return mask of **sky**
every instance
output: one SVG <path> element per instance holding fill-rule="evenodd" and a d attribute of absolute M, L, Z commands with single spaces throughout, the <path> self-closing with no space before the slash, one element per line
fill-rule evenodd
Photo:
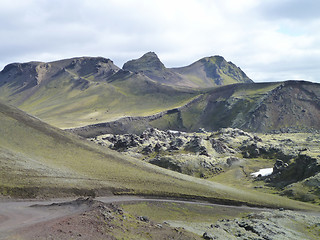
<path fill-rule="evenodd" d="M 127 0 L 0 0 L 0 71 L 6 65 L 13 62 L 41 61 L 46 62 L 67 58 L 85 56 L 101 56 L 113 60 L 116 65 L 120 67 L 128 60 L 139 58 L 145 53 L 151 51 L 156 53 L 166 67 L 179 67 L 186 66 L 204 57 L 219 55 L 232 62 L 242 69 L 248 76 L 256 82 L 291 80 L 306 80 L 320 83 L 320 0 L 314 0 Z"/>

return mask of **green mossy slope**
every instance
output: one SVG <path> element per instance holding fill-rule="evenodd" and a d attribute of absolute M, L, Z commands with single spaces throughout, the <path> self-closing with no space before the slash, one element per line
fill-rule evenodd
<path fill-rule="evenodd" d="M 309 209 L 315 210 L 318 208 L 311 205 L 290 200 L 280 197 L 240 190 L 216 183 L 190 177 L 137 161 L 78 138 L 46 124 L 35 118 L 30 116 L 19 110 L 0 103 L 0 162 L 1 166 L 0 185 L 1 194 L 22 197 L 35 197 L 77 195 L 90 195 L 112 193 L 122 193 L 165 196 L 200 198 L 222 203 L 237 204 L 243 204 L 278 207 Z"/>

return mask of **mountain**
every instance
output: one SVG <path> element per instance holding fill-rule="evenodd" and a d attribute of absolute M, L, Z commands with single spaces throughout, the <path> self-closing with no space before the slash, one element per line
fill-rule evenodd
<path fill-rule="evenodd" d="M 134 159 L 85 140 L 49 125 L 15 108 L 0 102 L 0 195 L 29 198 L 40 197 L 61 197 L 66 196 L 118 194 L 137 194 L 155 196 L 187 197 L 197 199 L 206 199 L 213 202 L 240 204 L 264 205 L 269 206 L 307 209 L 313 206 L 306 204 L 271 195 L 244 191 L 213 182 L 198 179 L 163 169 Z"/>
<path fill-rule="evenodd" d="M 204 91 L 199 95 L 187 104 L 178 108 L 173 108 L 155 115 L 137 118 L 125 118 L 112 122 L 88 126 L 81 128 L 72 129 L 73 132 L 86 137 L 91 137 L 103 133 L 122 134 L 126 132 L 136 133 L 140 133 L 148 128 L 154 127 L 163 130 L 167 129 L 192 132 L 196 131 L 200 128 L 209 131 L 219 130 L 221 128 L 233 127 L 252 132 L 306 132 L 320 130 L 320 84 L 303 81 L 284 81 L 286 82 L 263 83 L 252 83 L 228 85 Z"/>
<path fill-rule="evenodd" d="M 209 86 L 237 82 L 237 79 L 225 81 L 227 75 L 223 73 L 220 80 L 215 82 L 210 78 L 198 79 L 196 83 L 188 78 L 197 79 L 197 73 L 213 72 L 210 67 L 204 68 L 205 64 L 201 65 L 197 72 L 195 66 L 178 69 L 166 69 L 155 53 L 148 53 L 139 59 L 130 61 L 121 69 L 114 64 L 110 59 L 99 57 L 82 57 L 67 59 L 46 63 L 42 62 L 14 63 L 7 65 L 0 73 L 0 99 L 1 99 L 30 113 L 57 127 L 64 128 L 78 127 L 101 122 L 112 121 L 127 116 L 146 116 L 170 109 L 182 106 L 189 102 L 199 94 L 199 88 Z M 219 58 L 222 62 L 218 64 L 223 69 L 236 67 Z"/>
<path fill-rule="evenodd" d="M 197 94 L 196 91 L 169 86 L 164 85 L 152 80 L 143 74 L 122 70 L 113 64 L 111 60 L 99 57 L 97 58 L 83 57 L 57 61 L 48 63 L 37 62 L 8 64 L 0 73 L 0 99 L 20 108 L 40 118 L 49 123 L 62 128 L 80 126 L 117 119 L 124 116 L 141 116 L 153 114 L 156 112 L 181 105 L 193 98 Z"/>
<path fill-rule="evenodd" d="M 253 82 L 241 69 L 231 62 L 227 62 L 222 56 L 213 56 L 209 57 L 203 58 L 188 66 L 180 68 L 176 68 L 172 69 L 174 72 L 178 73 L 188 80 L 193 82 L 202 88 L 218 86 L 239 83 L 251 83 Z"/>
<path fill-rule="evenodd" d="M 12 94 L 15 94 L 39 85 L 43 82 L 48 82 L 48 80 L 64 75 L 69 74 L 75 77 L 75 79 L 86 80 L 80 78 L 91 78 L 97 80 L 105 80 L 119 70 L 119 68 L 113 64 L 111 60 L 100 57 L 96 58 L 88 57 L 84 57 L 80 58 L 75 58 L 58 61 L 47 63 L 40 62 L 18 63 L 13 63 L 6 66 L 1 72 L 1 79 L 5 79 L 0 82 L 0 86 L 4 85 L 8 83 L 15 88 Z"/>
<path fill-rule="evenodd" d="M 163 84 L 195 88 L 206 88 L 237 83 L 248 83 L 252 82 L 243 71 L 231 62 L 227 62 L 224 58 L 220 56 L 206 57 L 188 66 L 179 68 L 166 68 L 154 52 L 150 52 L 145 54 L 139 59 L 129 61 L 123 65 L 123 69 L 135 72 L 141 72 L 150 78 Z"/>
<path fill-rule="evenodd" d="M 319 103 L 320 95 L 319 84 L 302 81 L 292 81 L 268 83 L 253 83 L 238 67 L 219 56 L 204 58 L 186 67 L 167 69 L 154 52 L 150 52 L 137 59 L 125 63 L 122 69 L 113 64 L 112 60 L 99 57 L 86 57 L 67 59 L 48 63 L 36 62 L 8 64 L 0 73 L 0 99 L 9 103 L 55 126 L 62 128 L 74 128 L 85 127 L 74 131 L 94 135 L 99 131 L 112 133 L 141 132 L 148 127 L 155 127 L 161 129 L 173 129 L 185 131 L 193 131 L 203 128 L 210 131 L 226 127 L 239 128 L 248 131 L 262 132 L 281 131 L 308 131 L 320 129 L 320 122 Z"/>

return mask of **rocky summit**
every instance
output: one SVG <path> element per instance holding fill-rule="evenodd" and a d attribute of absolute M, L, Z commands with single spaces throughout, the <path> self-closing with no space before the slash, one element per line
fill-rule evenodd
<path fill-rule="evenodd" d="M 205 88 L 230 84 L 237 83 L 248 83 L 253 82 L 243 71 L 231 62 L 227 62 L 222 56 L 215 56 L 203 58 L 188 66 L 179 68 L 166 68 L 165 66 L 154 52 L 150 52 L 145 54 L 139 59 L 129 61 L 123 65 L 123 69 L 135 72 L 140 72 L 154 80 L 164 84 L 195 88 Z"/>

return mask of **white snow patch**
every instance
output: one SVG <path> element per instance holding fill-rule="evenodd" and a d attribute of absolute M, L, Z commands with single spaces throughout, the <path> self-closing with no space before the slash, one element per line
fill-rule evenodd
<path fill-rule="evenodd" d="M 267 176 L 272 174 L 273 170 L 273 168 L 263 168 L 265 169 L 261 169 L 257 172 L 251 173 L 251 176 L 256 177 L 261 174 L 261 176 Z"/>

